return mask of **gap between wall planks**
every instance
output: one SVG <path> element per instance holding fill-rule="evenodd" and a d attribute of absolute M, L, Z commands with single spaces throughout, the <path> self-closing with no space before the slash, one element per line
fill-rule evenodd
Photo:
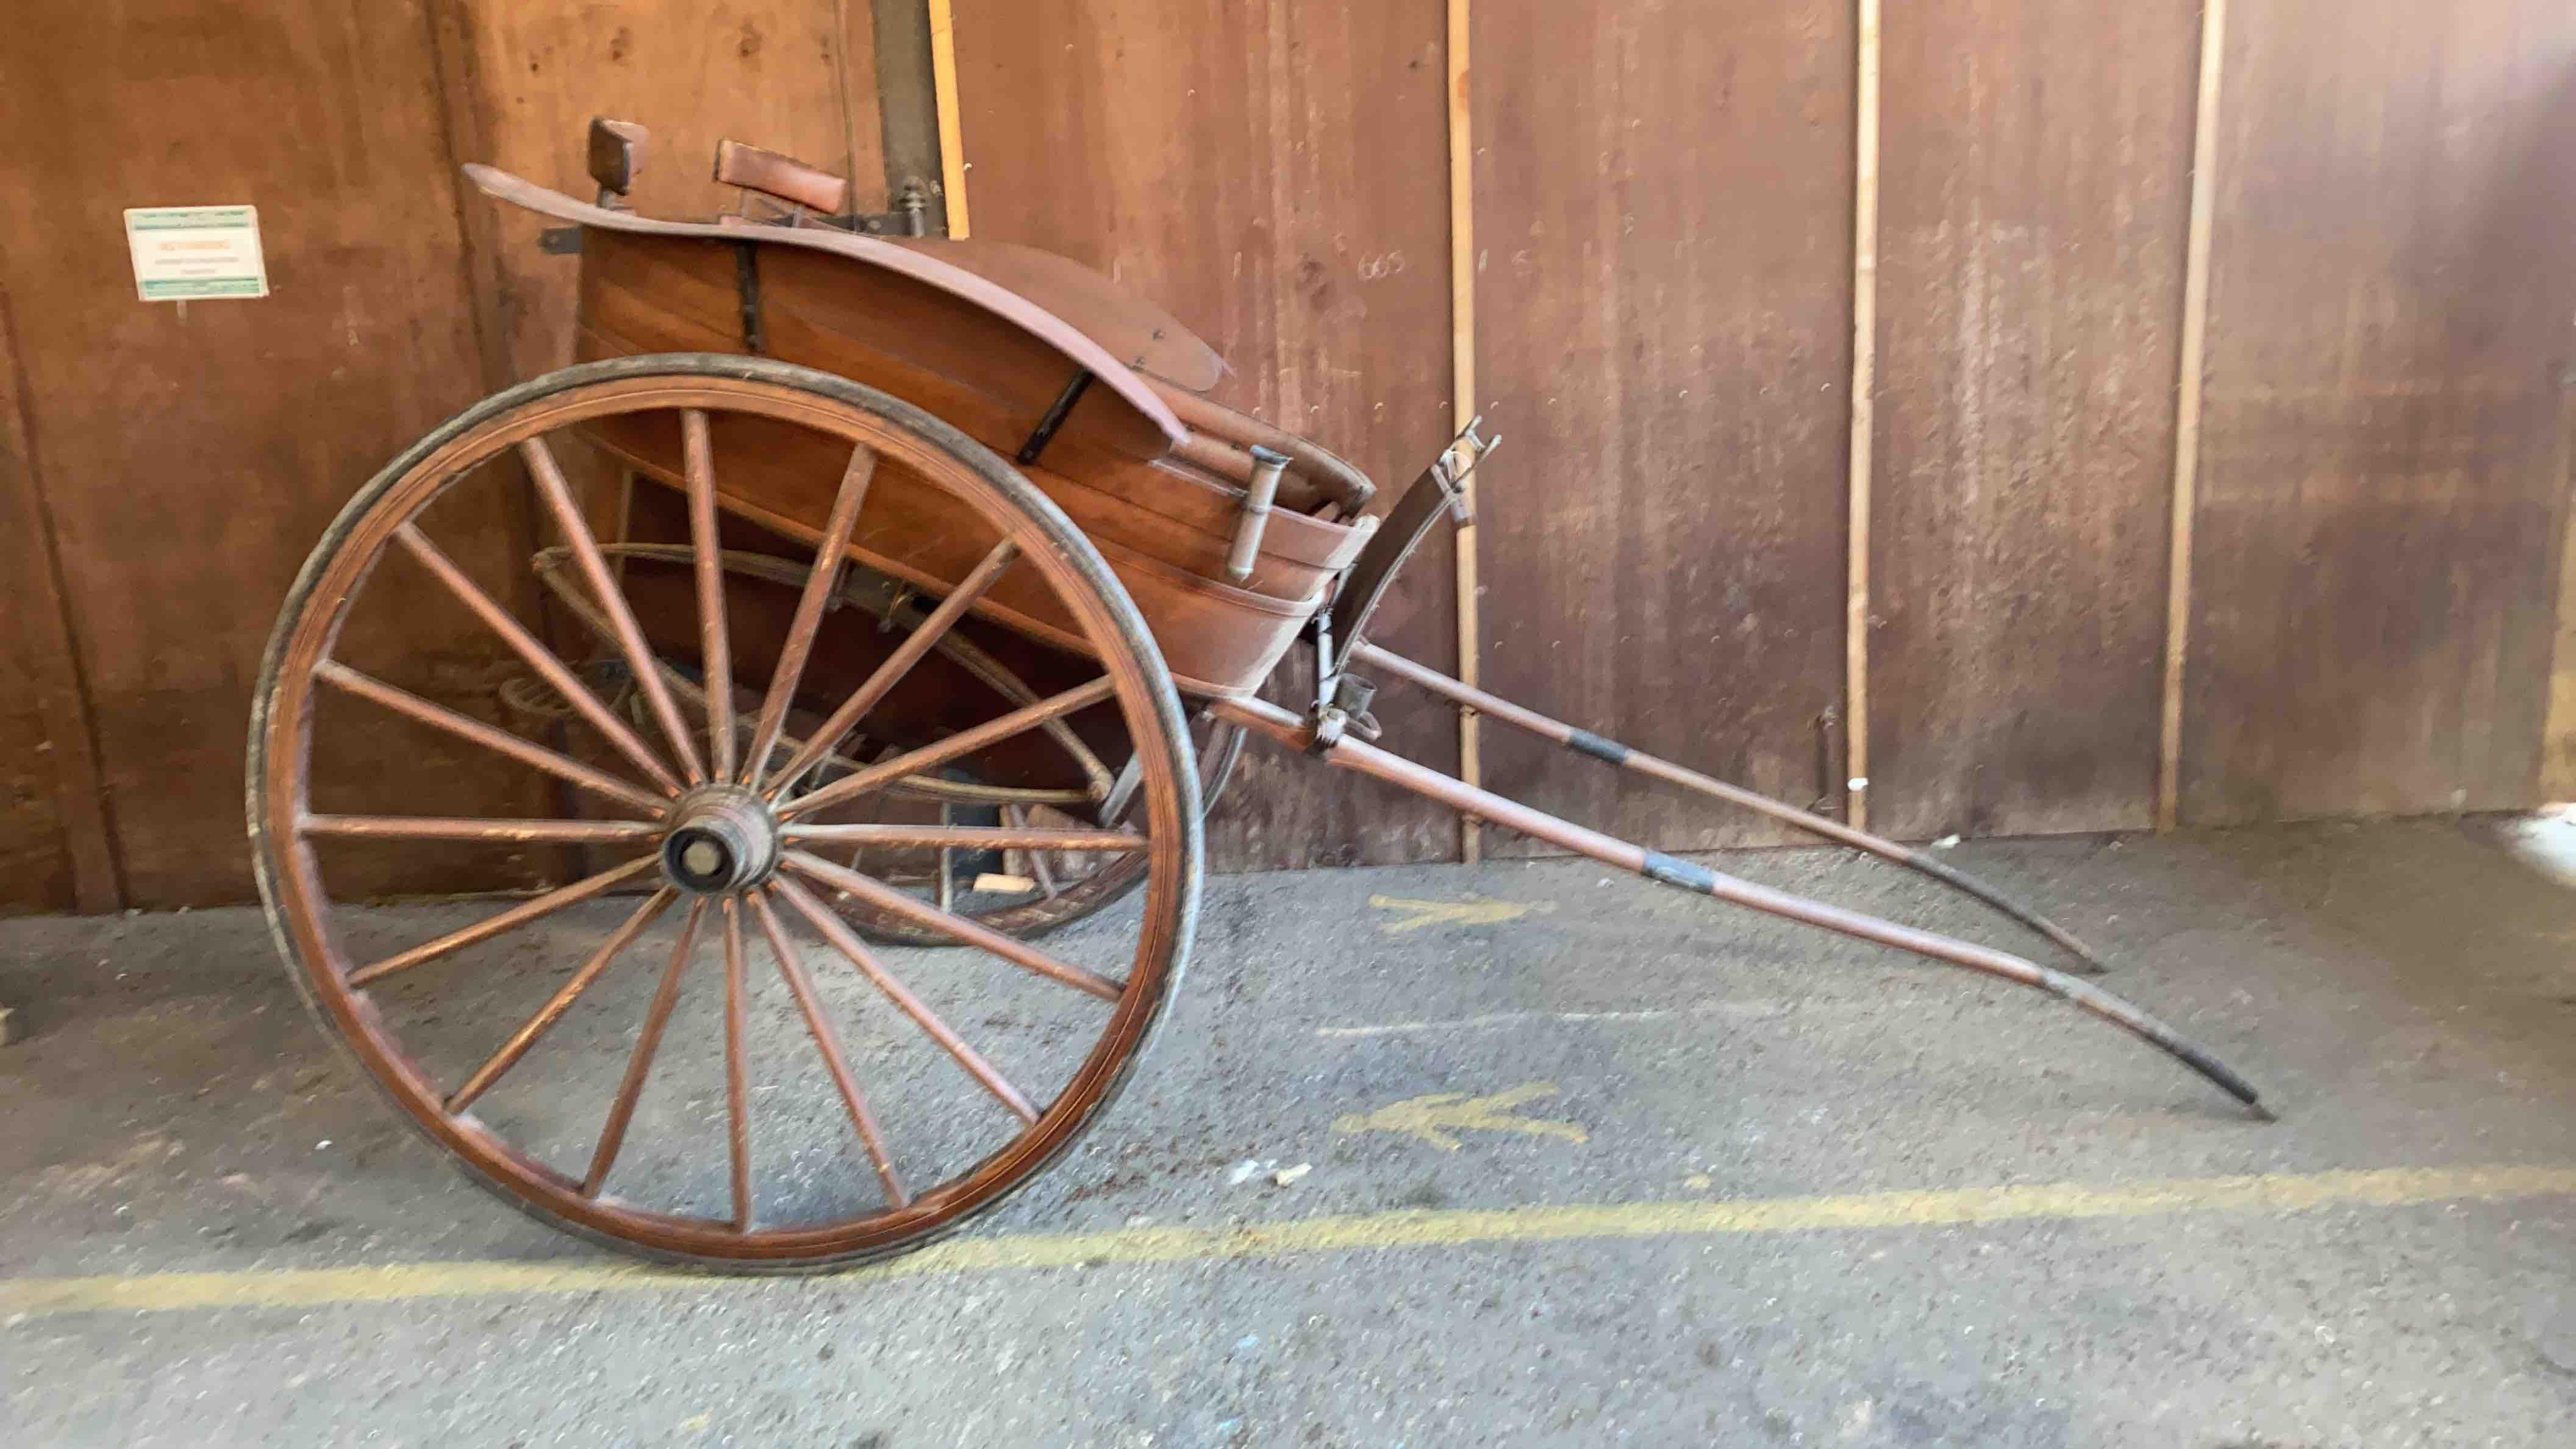
<path fill-rule="evenodd" d="M 935 107 L 937 116 L 944 199 L 950 239 L 963 240 L 971 236 L 956 61 L 952 0 L 927 0 L 931 43 Z"/>
<path fill-rule="evenodd" d="M 1475 265 L 1473 223 L 1473 157 L 1469 51 L 1472 0 L 1448 0 L 1447 51 L 1454 425 L 1462 430 L 1477 413 L 1475 361 Z M 1466 518 L 1455 535 L 1456 611 L 1459 680 L 1473 688 L 1479 683 L 1480 629 L 1475 525 L 1476 485 L 1472 471 L 1461 483 Z M 1481 786 L 1480 719 L 1474 710 L 1458 712 L 1460 779 L 1471 786 Z M 1481 823 L 1472 817 L 1461 816 L 1461 861 L 1474 864 L 1482 857 Z"/>
<path fill-rule="evenodd" d="M 1871 515 L 1874 436 L 1879 226 L 1879 153 L 1882 29 L 1880 0 L 1858 0 L 1855 106 L 1855 174 L 1850 472 L 1848 482 L 1845 735 L 1846 821 L 1855 829 L 1867 828 Z"/>
<path fill-rule="evenodd" d="M 5 291 L 0 291 L 0 518 L 14 523 L 0 534 L 17 534 L 22 543 L 10 560 L 21 580 L 18 618 L 41 730 L 52 758 L 53 790 L 75 907 L 81 914 L 104 914 L 123 908 L 128 900 L 107 807 L 86 680 L 73 630 L 53 519 L 40 472 L 34 426 L 26 406 L 26 382 L 13 315 Z"/>
<path fill-rule="evenodd" d="M 2215 195 L 2216 150 L 2227 20 L 2227 0 L 2204 0 L 2182 324 L 2177 377 L 2178 398 L 2169 556 L 2167 640 L 2164 660 L 2156 822 L 2161 833 L 2178 825 L 2184 675 L 2188 646 L 2200 428 Z"/>

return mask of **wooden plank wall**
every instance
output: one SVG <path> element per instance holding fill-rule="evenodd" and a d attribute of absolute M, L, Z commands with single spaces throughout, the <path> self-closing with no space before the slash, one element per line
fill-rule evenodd
<path fill-rule="evenodd" d="M 88 682 L 103 803 L 44 761 L 76 756 L 80 731 L 17 709 L 0 716 L 0 855 L 24 868 L 11 905 L 115 904 L 116 887 L 75 893 L 79 814 L 112 818 L 125 898 L 146 906 L 241 900 L 251 893 L 240 803 L 248 700 L 278 600 L 334 512 L 399 447 L 499 382 L 559 365 L 568 355 L 571 263 L 536 252 L 534 224 L 501 225 L 487 202 L 459 197 L 456 161 L 483 157 L 578 191 L 582 129 L 591 113 L 630 114 L 657 131 L 640 200 L 679 212 L 716 208 L 708 171 L 716 137 L 734 133 L 837 165 L 857 161 L 862 205 L 877 205 L 883 182 L 867 7 L 826 0 L 703 7 L 641 0 L 564 9 L 486 0 L 334 7 L 293 0 L 245 6 L 162 0 L 111 9 L 44 0 L 14 10 L 0 78 L 0 268 L 67 596 L 71 649 Z M 274 295 L 259 302 L 137 303 L 122 239 L 122 207 L 234 201 L 258 204 Z M 488 715 L 490 645 L 458 620 L 421 619 L 406 642 L 417 687 Z M 0 686 L 66 667 L 44 649 L 44 603 L 32 588 L 0 656 Z M 37 492 L 13 426 L 0 500 L 12 571 L 43 553 L 19 522 Z M 461 763 L 393 729 L 380 743 L 388 785 L 410 776 L 452 782 Z M 480 524 L 481 546 L 523 551 L 525 519 Z"/>
<path fill-rule="evenodd" d="M 2437 7 L 2404 0 L 2260 0 L 2235 7 L 2220 146 L 2182 798 L 2186 821 L 2209 824 L 2371 812 L 2502 808 L 2533 803 L 2549 683 L 2567 485 L 2569 328 L 2576 292 L 2576 12 L 2560 0 L 2485 0 Z"/>
<path fill-rule="evenodd" d="M 1034 244 L 1075 256 L 1163 303 L 1230 359 L 1220 399 L 1317 438 L 1396 490 L 1450 438 L 1443 13 L 1437 4 L 1345 7 L 1215 0 L 957 0 L 955 15 L 963 134 L 975 236 Z M 1456 851 L 1455 819 L 1396 791 L 1255 747 L 1210 839 L 1218 867 L 1283 867 L 1445 858 Z M 1445 668 L 1455 661 L 1446 543 L 1419 556 L 1389 608 L 1388 646 Z M 1455 729 L 1447 712 L 1392 689 L 1380 697 L 1391 746 L 1442 768 L 1455 765 Z M 1290 679 L 1278 691 L 1282 700 L 1312 686 Z"/>
<path fill-rule="evenodd" d="M 20 584 L 0 640 L 0 909 L 169 905 L 246 896 L 239 785 L 247 697 L 276 600 L 331 513 L 399 445 L 494 384 L 561 359 L 572 266 L 453 183 L 454 162 L 476 156 L 579 190 L 578 131 L 591 113 L 624 113 L 657 133 L 640 200 L 651 210 L 709 210 L 708 152 L 727 133 L 854 169 L 872 206 L 891 134 L 917 170 L 921 117 L 882 124 L 873 77 L 920 68 L 918 25 L 876 54 L 875 29 L 906 0 L 395 1 L 386 4 L 29 1 L 0 56 L 0 565 Z M 2234 0 L 2217 121 L 2215 233 L 2179 778 L 2187 823 L 2515 806 L 2576 792 L 2576 622 L 2567 323 L 2576 302 L 2576 11 L 2559 0 Z M 1473 0 L 1475 366 L 1506 447 L 1483 477 L 1481 636 L 1486 682 L 1532 704 L 1805 804 L 1841 785 L 1855 70 L 1852 0 Z M 1869 713 L 1877 823 L 1903 835 L 2134 828 L 2151 820 L 2199 5 L 1924 0 L 1885 8 Z M 957 0 L 962 140 L 978 233 L 1068 250 L 1172 306 L 1233 359 L 1222 396 L 1324 439 L 1397 488 L 1452 431 L 1444 5 L 1314 6 L 1283 0 Z M 1357 781 L 1259 756 L 1214 835 L 1221 866 L 1286 866 L 1449 857 L 1458 837 L 1441 814 Z M 119 209 L 245 199 L 261 206 L 275 298 L 149 307 L 133 300 Z M 1487 730 L 1489 783 L 1671 850 L 1774 838 Z M 1389 643 L 1443 667 L 1456 663 L 1452 560 L 1437 549 L 1413 566 Z M 1457 760 L 1449 715 L 1390 689 L 1383 708 L 1396 747 L 1441 766 Z M 420 623 L 421 687 L 480 690 L 467 640 Z M 483 546 L 522 548 L 527 521 L 493 518 Z M 386 744 L 388 779 L 434 766 Z"/>
<path fill-rule="evenodd" d="M 125 888 L 137 905 L 244 900 L 250 887 L 242 817 L 242 759 L 250 693 L 278 599 L 334 511 L 393 451 L 480 392 L 436 86 L 420 12 L 406 5 L 157 3 L 105 8 L 62 0 L 16 5 L 0 64 L 0 284 L 11 300 L 27 412 L 34 423 Z M 275 295 L 263 301 L 138 304 L 122 234 L 122 207 L 238 201 L 257 203 Z"/>
<path fill-rule="evenodd" d="M 566 7 L 501 0 L 432 0 L 453 151 L 586 200 L 596 189 L 587 177 L 583 144 L 589 119 L 598 114 L 640 122 L 651 132 L 646 165 L 631 197 L 638 210 L 668 216 L 706 216 L 731 207 L 737 194 L 711 179 L 715 145 L 730 136 L 852 176 L 855 209 L 875 212 L 885 207 L 884 144 L 874 101 L 876 68 L 869 7 L 851 0 L 747 0 L 711 7 L 689 0 L 617 0 Z M 461 207 L 492 343 L 495 380 L 535 376 L 570 360 L 577 259 L 544 255 L 536 245 L 545 220 L 468 192 Z"/>
<path fill-rule="evenodd" d="M 1879 356 L 1870 647 L 1872 828 L 1909 838 L 2148 827 L 2156 777 L 2176 362 L 2198 45 L 2197 6 L 2103 6 L 2092 0 L 1912 0 L 1888 8 L 1885 34 Z"/>
<path fill-rule="evenodd" d="M 1829 719 L 1842 695 L 1845 428 L 1850 357 L 1853 53 L 1847 0 L 1736 0 L 1688 5 L 1636 0 L 1570 7 L 1537 0 L 1478 0 L 1474 14 L 1479 377 L 1489 415 L 1508 443 L 1480 478 L 1485 687 L 1804 806 L 1839 786 Z M 1554 811 L 1674 850 L 1779 838 L 1765 824 L 1719 813 L 1488 726 L 1486 784 Z"/>
<path fill-rule="evenodd" d="M 7 293 L 0 288 L 0 571 L 11 581 L 0 617 L 0 913 L 111 909 L 120 903 L 75 663 L 31 429 L 20 399 L 20 363 Z"/>

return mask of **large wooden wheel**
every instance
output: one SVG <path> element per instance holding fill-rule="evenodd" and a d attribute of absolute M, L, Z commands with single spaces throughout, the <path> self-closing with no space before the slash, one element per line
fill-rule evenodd
<path fill-rule="evenodd" d="M 324 537 L 290 595 L 267 656 L 251 736 L 250 817 L 261 889 L 284 954 L 318 1016 L 414 1124 L 511 1203 L 559 1226 L 650 1256 L 738 1270 L 815 1267 L 899 1252 L 951 1228 L 1024 1183 L 1098 1117 L 1136 1061 L 1182 973 L 1201 873 L 1196 761 L 1177 698 L 1142 619 L 1098 554 L 1046 498 L 990 452 L 922 411 L 842 379 L 761 359 L 684 355 L 575 366 L 490 398 L 424 438 L 361 491 Z M 1001 773 L 1015 741 L 1060 722 L 1133 747 L 1132 794 L 1112 822 L 945 824 L 939 814 L 851 822 L 850 809 L 924 782 Z M 1116 860 L 1143 890 L 1039 948 L 895 883 L 905 860 L 985 849 Z M 820 766 L 894 703 L 942 640 L 1042 634 L 1066 685 L 1035 699 L 947 694 L 937 736 L 834 771 Z M 621 469 L 669 481 L 685 504 L 694 691 L 672 688 L 672 620 L 600 541 Z M 819 692 L 842 561 L 906 580 L 924 613 L 846 686 Z M 787 598 L 750 600 L 727 576 L 723 538 L 745 515 L 803 547 Z M 526 569 L 529 524 L 542 520 L 614 646 L 606 661 Z M 429 927 L 367 901 L 517 885 L 525 900 L 435 906 L 460 918 Z M 519 671 L 543 683 L 567 718 L 528 725 L 476 684 Z M 851 903 L 965 952 L 871 948 L 831 902 Z M 809 526 L 782 504 L 786 470 L 821 458 L 838 476 L 802 481 L 822 515 Z M 636 699 L 630 713 L 600 687 L 605 662 Z"/>

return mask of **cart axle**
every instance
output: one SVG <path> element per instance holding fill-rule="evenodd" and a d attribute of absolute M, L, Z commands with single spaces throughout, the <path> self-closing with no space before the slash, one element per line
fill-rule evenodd
<path fill-rule="evenodd" d="M 661 852 L 663 870 L 673 885 L 698 896 L 725 895 L 749 889 L 772 875 L 780 857 L 780 828 L 771 810 L 755 790 L 735 785 L 709 785 L 689 792 L 674 804 Z"/>

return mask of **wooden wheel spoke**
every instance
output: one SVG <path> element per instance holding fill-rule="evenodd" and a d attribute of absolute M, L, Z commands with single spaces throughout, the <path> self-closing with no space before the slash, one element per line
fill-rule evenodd
<path fill-rule="evenodd" d="M 1044 899 L 1055 899 L 1061 892 L 1053 872 L 1045 857 L 1046 846 L 1022 846 L 1021 851 Z M 1029 814 L 1023 807 L 1011 806 L 1004 809 L 1004 819 L 1013 826 L 1026 828 Z M 1147 843 L 1139 836 L 1138 843 L 1140 847 Z M 1106 834 L 1121 834 L 1125 832 L 1099 832 Z"/>
<path fill-rule="evenodd" d="M 678 996 L 680 985 L 706 911 L 704 899 L 692 901 L 632 1052 L 626 1071 L 605 1123 L 581 1190 L 584 1196 L 596 1197 L 616 1160 Z"/>
<path fill-rule="evenodd" d="M 997 742 L 1112 697 L 1115 683 L 1106 676 L 951 736 L 932 745 L 874 764 L 778 806 L 781 818 L 791 818 L 850 800 L 988 747 Z"/>
<path fill-rule="evenodd" d="M 683 446 L 702 640 L 702 669 L 713 778 L 722 783 L 733 779 L 737 744 L 734 720 L 733 683 L 712 454 L 707 415 L 697 408 L 682 413 Z"/>
<path fill-rule="evenodd" d="M 678 893 L 667 885 L 653 894 L 579 967 L 571 978 L 526 1023 L 444 1102 L 449 1114 L 462 1112 L 502 1078 L 601 976 L 623 950 L 669 907 Z"/>
<path fill-rule="evenodd" d="M 658 856 L 648 855 L 534 898 L 494 916 L 351 973 L 346 980 L 353 987 L 363 987 L 392 974 L 431 962 L 521 927 L 603 893 L 658 866 Z"/>
<path fill-rule="evenodd" d="M 656 838 L 664 830 L 660 822 L 334 815 L 309 815 L 298 824 L 304 836 L 388 840 L 442 840 L 529 844 L 608 844 Z"/>
<path fill-rule="evenodd" d="M 414 720 L 553 775 L 611 801 L 658 815 L 667 801 L 586 764 L 331 661 L 316 666 L 315 677 L 353 696 L 368 700 Z"/>
<path fill-rule="evenodd" d="M 984 926 L 970 918 L 943 911 L 869 877 L 805 852 L 791 851 L 784 857 L 787 868 L 821 885 L 849 895 L 873 907 L 999 957 L 1032 972 L 1060 982 L 1112 1003 L 1123 995 L 1123 985 L 1089 970 L 1057 959 L 1036 948 Z"/>
<path fill-rule="evenodd" d="M 780 879 L 772 888 L 901 1010 L 949 1053 L 962 1067 L 1024 1122 L 1034 1123 L 1040 1115 L 1025 1096 L 884 967 L 842 920 L 796 883 Z"/>
<path fill-rule="evenodd" d="M 741 773 L 747 782 L 757 783 L 782 730 L 826 608 L 838 584 L 842 563 L 877 464 L 877 453 L 863 445 L 855 448 L 849 461 L 781 651 Z"/>
<path fill-rule="evenodd" d="M 724 1016 L 726 1089 L 731 1192 L 736 1232 L 749 1233 L 754 1220 L 754 1202 L 751 1188 L 746 1013 L 742 930 L 737 899 L 727 896 L 722 905 L 724 931 L 723 958 L 725 994 Z"/>
<path fill-rule="evenodd" d="M 705 782 L 705 771 L 694 741 L 659 670 L 649 645 L 563 475 L 542 438 L 529 438 L 519 443 L 519 452 L 574 553 L 578 566 L 610 624 L 636 684 L 692 785 Z"/>
<path fill-rule="evenodd" d="M 1151 841 L 1135 832 L 1115 829 L 1076 828 L 944 826 L 920 824 L 815 824 L 790 822 L 781 829 L 787 843 L 866 847 L 937 847 L 951 849 L 1127 853 L 1148 849 Z"/>
<path fill-rule="evenodd" d="M 842 704 L 808 738 L 803 748 L 771 776 L 765 790 L 772 798 L 838 744 L 876 704 L 884 698 L 1018 559 L 1018 546 L 1007 537 L 986 554 L 979 564 Z"/>
<path fill-rule="evenodd" d="M 567 665 L 468 577 L 412 523 L 406 522 L 396 530 L 396 539 L 493 632 L 504 640 L 540 677 L 656 783 L 675 796 L 684 787 L 652 751 Z"/>
<path fill-rule="evenodd" d="M 910 1200 L 896 1172 L 866 1098 L 851 1072 L 838 1034 L 824 1012 L 810 976 L 764 893 L 749 898 L 775 959 L 876 1172 L 890 1204 L 900 1209 Z"/>

